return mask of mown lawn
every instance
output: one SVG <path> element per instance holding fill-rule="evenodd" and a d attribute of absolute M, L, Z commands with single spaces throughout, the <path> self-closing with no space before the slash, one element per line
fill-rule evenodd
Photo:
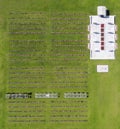
<path fill-rule="evenodd" d="M 120 30 L 119 32 L 120 24 L 120 10 L 119 12 L 120 7 L 119 0 L 104 0 L 106 1 L 101 0 L 97 1 L 86 0 L 80 1 L 82 0 L 19 0 L 21 1 L 15 0 L 0 0 L 0 72 L 0 99 L 1 103 L 0 104 L 0 129 L 13 129 L 11 128 L 20 129 L 48 129 L 48 128 L 55 129 L 83 129 L 120 129 L 120 113 L 119 109 L 120 105 L 120 85 L 119 87 L 120 81 L 120 58 L 119 60 L 120 53 L 119 44 L 119 40 Z M 88 60 L 89 77 L 88 78 L 88 85 L 89 99 L 88 97 L 89 106 L 88 110 L 89 114 L 89 121 L 87 125 L 81 123 L 75 124 L 70 123 L 69 125 L 63 124 L 32 124 L 20 126 L 18 125 L 14 125 L 6 123 L 7 119 L 6 101 L 4 95 L 8 91 L 7 87 L 7 83 L 8 79 L 6 75 L 8 74 L 7 68 L 8 66 L 8 54 L 7 56 L 8 48 L 8 27 L 9 19 L 8 19 L 10 11 L 27 11 L 25 12 L 46 11 L 47 13 L 60 12 L 74 12 L 86 14 L 86 19 L 88 16 L 88 23 L 89 19 L 88 15 L 96 14 L 96 10 L 98 5 L 105 5 L 109 9 L 111 14 L 116 16 L 116 23 L 118 26 L 118 48 L 116 52 L 116 59 L 110 61 L 104 60 L 106 61 L 94 61 Z M 109 73 L 96 73 L 96 64 L 105 64 L 109 65 Z M 48 82 L 46 84 L 52 80 L 56 80 L 57 82 L 57 77 L 52 73 L 45 77 Z M 47 42 L 47 46 L 46 55 L 53 54 L 50 50 L 52 47 L 52 43 Z M 54 70 L 54 62 L 51 66 L 51 62 L 47 62 L 49 63 L 45 66 L 47 71 Z M 76 67 L 77 62 L 73 63 L 69 63 L 63 62 L 66 66 L 68 65 L 72 67 L 72 68 Z M 72 35 L 71 38 L 79 39 L 79 36 Z M 48 42 L 51 38 L 50 35 L 46 36 Z M 58 90 L 63 94 L 65 90 Z M 64 35 L 63 37 L 58 37 L 58 39 L 64 39 Z M 47 87 L 49 91 L 53 91 L 48 87 Z M 87 33 L 85 29 L 86 34 L 85 35 L 87 39 Z M 50 104 L 48 101 L 48 108 Z M 89 42 L 86 40 L 85 38 L 85 42 Z M 61 62 L 55 62 L 59 64 Z M 43 91 L 47 91 L 44 88 Z M 58 91 L 56 88 L 54 91 Z M 47 118 L 49 114 L 46 114 Z M 50 31 L 50 27 L 49 29 L 48 31 Z M 74 81 L 78 81 L 77 79 Z M 49 20 L 48 23 L 49 25 Z M 32 91 L 35 92 L 37 91 Z"/>

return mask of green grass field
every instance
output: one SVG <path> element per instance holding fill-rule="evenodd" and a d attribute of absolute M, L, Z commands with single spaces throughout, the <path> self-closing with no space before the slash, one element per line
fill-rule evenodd
<path fill-rule="evenodd" d="M 120 82 L 120 72 L 119 68 L 120 64 L 119 39 L 120 16 L 119 8 L 120 10 L 120 5 L 118 0 L 95 1 L 87 0 L 82 1 L 78 0 L 19 0 L 21 1 L 13 0 L 0 0 L 0 72 L 0 125 L 0 129 L 74 129 L 120 129 L 120 113 L 119 109 L 120 103 L 120 90 L 119 86 Z M 117 32 L 118 36 L 117 44 L 118 42 L 118 48 L 116 51 L 116 60 L 93 61 L 89 60 L 89 51 L 87 47 L 88 42 L 87 37 L 87 26 L 89 23 L 89 15 L 96 15 L 97 5 L 105 5 L 110 11 L 110 15 L 116 15 L 116 23 L 119 27 Z M 17 93 L 32 92 L 32 99 L 6 99 L 5 96 L 6 92 Z M 68 99 L 64 98 L 64 92 L 89 92 L 89 97 L 85 99 Z M 55 92 L 61 96 L 57 99 L 35 99 L 34 96 L 36 92 L 44 93 L 47 92 Z M 109 73 L 96 73 L 96 64 L 109 64 Z"/>

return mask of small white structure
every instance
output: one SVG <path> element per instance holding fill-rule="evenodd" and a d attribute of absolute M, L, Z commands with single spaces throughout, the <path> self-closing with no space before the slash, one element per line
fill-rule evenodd
<path fill-rule="evenodd" d="M 50 96 L 49 92 L 47 95 L 46 93 L 46 97 L 49 98 Z"/>
<path fill-rule="evenodd" d="M 35 98 L 58 98 L 58 93 L 53 93 L 49 92 L 51 93 L 35 93 Z"/>
<path fill-rule="evenodd" d="M 88 96 L 88 92 L 66 92 L 68 93 L 64 93 L 64 98 L 87 98 Z"/>
<path fill-rule="evenodd" d="M 97 65 L 97 72 L 108 72 L 109 70 L 109 69 L 108 65 Z"/>
<path fill-rule="evenodd" d="M 107 13 L 106 12 L 107 8 L 104 6 L 98 6 L 97 8 L 97 12 L 98 16 L 106 17 Z"/>
<path fill-rule="evenodd" d="M 89 43 L 88 47 L 90 50 L 90 59 L 98 60 L 105 59 L 115 59 L 115 51 L 117 47 L 116 46 L 117 35 L 116 34 L 117 26 L 115 24 L 115 16 L 113 15 L 107 16 L 107 11 L 106 7 L 102 6 L 98 6 L 97 11 L 98 15 L 96 15 L 90 16 L 90 25 L 88 27 L 89 32 L 88 37 Z"/>

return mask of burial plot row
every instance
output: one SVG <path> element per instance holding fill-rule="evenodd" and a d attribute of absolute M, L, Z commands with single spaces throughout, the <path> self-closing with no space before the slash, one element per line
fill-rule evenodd
<path fill-rule="evenodd" d="M 55 109 L 50 111 L 54 114 L 55 113 L 60 113 L 58 114 L 63 113 L 75 113 L 73 114 L 77 113 L 78 115 L 78 113 L 82 114 L 83 113 L 87 113 L 89 111 L 84 109 L 85 110 L 78 109 L 80 110 L 76 109 L 70 109 L 72 108 L 68 109 L 64 109 L 60 110 L 62 109 Z"/>
<path fill-rule="evenodd" d="M 6 93 L 5 96 L 7 99 L 11 99 L 22 98 L 32 98 L 32 92 L 28 93 Z M 64 98 L 87 98 L 88 96 L 88 92 L 68 92 L 64 93 Z M 35 93 L 35 98 L 56 98 L 60 97 L 60 94 L 59 93 L 51 92 L 48 92 L 44 93 Z"/>
<path fill-rule="evenodd" d="M 35 93 L 35 98 L 58 98 L 59 96 L 59 94 L 57 93 Z"/>
<path fill-rule="evenodd" d="M 82 122 L 88 122 L 88 120 L 72 120 L 74 119 L 70 120 L 64 120 L 60 119 L 62 120 L 50 120 L 50 122 L 59 123 L 67 123 L 65 122 L 69 123 L 73 122 L 72 123 L 76 122 L 75 123 L 79 122 L 77 123 Z"/>
<path fill-rule="evenodd" d="M 6 93 L 5 97 L 8 99 L 12 99 L 21 98 L 32 98 L 32 93 Z"/>
<path fill-rule="evenodd" d="M 68 93 L 64 93 L 64 97 L 67 98 L 87 98 L 88 96 L 88 92 L 66 92 Z"/>

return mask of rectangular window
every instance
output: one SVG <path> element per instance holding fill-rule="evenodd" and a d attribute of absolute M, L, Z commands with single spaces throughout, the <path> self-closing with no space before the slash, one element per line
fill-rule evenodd
<path fill-rule="evenodd" d="M 104 38 L 101 38 L 101 41 L 104 41 Z"/>
<path fill-rule="evenodd" d="M 104 47 L 101 47 L 101 50 L 104 50 Z"/>
<path fill-rule="evenodd" d="M 101 33 L 101 36 L 104 36 L 104 33 Z"/>
<path fill-rule="evenodd" d="M 101 27 L 104 27 L 104 24 L 101 24 Z"/>
<path fill-rule="evenodd" d="M 104 29 L 101 29 L 101 32 L 104 32 Z"/>
<path fill-rule="evenodd" d="M 101 45 L 104 45 L 104 42 L 101 42 Z"/>

